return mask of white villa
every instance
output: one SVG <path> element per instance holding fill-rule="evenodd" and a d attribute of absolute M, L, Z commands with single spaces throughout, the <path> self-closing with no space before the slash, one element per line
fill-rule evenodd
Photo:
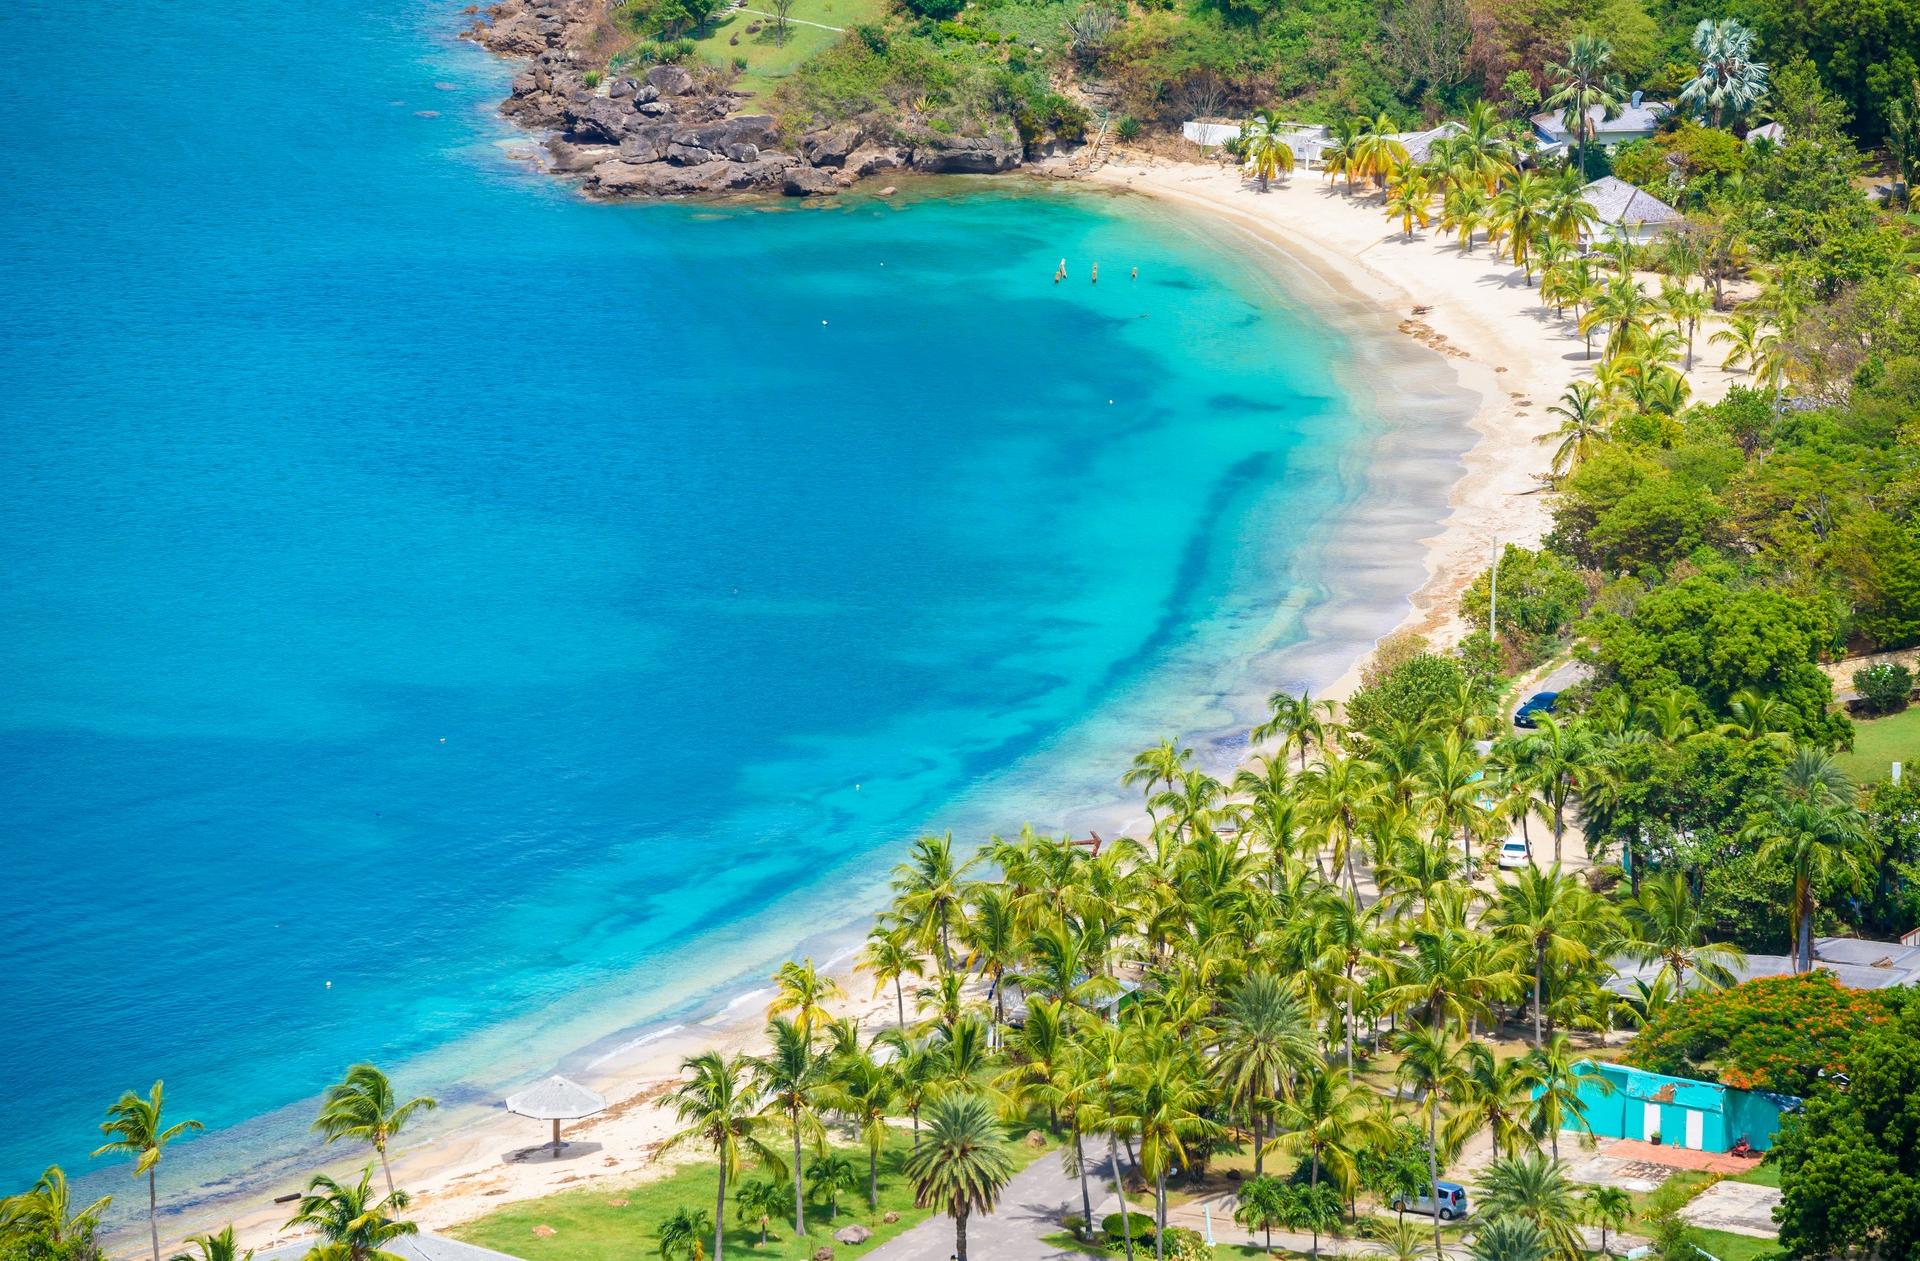
<path fill-rule="evenodd" d="M 1635 91 L 1627 105 L 1610 119 L 1599 105 L 1590 108 L 1587 115 L 1592 134 L 1590 142 L 1608 148 L 1630 141 L 1652 137 L 1661 121 L 1671 113 L 1670 107 L 1660 102 L 1644 102 L 1642 92 Z M 1533 131 L 1547 152 L 1571 146 L 1575 139 L 1560 112 L 1544 112 L 1533 115 L 1530 120 Z"/>
<path fill-rule="evenodd" d="M 1587 184 L 1582 193 L 1597 212 L 1596 222 L 1582 230 L 1582 245 L 1587 248 L 1605 240 L 1625 240 L 1637 245 L 1643 245 L 1659 237 L 1663 232 L 1684 221 L 1684 216 L 1677 210 L 1635 186 L 1612 176 L 1607 176 Z"/>

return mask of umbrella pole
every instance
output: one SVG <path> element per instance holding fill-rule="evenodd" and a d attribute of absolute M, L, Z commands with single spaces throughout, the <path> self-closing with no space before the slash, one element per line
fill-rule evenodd
<path fill-rule="evenodd" d="M 560 1127 L 560 1121 L 557 1117 L 552 1120 L 552 1143 L 553 1151 L 556 1156 L 560 1153 L 562 1146 Z"/>

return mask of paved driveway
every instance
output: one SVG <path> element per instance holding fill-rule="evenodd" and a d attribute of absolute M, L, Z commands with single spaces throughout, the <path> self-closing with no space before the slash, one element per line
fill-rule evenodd
<path fill-rule="evenodd" d="M 1065 1174 L 1059 1153 L 1050 1151 L 1011 1179 L 994 1214 L 968 1219 L 969 1261 L 1085 1261 L 1085 1254 L 1048 1245 L 1040 1237 L 1060 1231 L 1059 1220 L 1068 1213 L 1080 1213 L 1081 1195 L 1078 1177 Z M 941 1213 L 864 1255 L 862 1261 L 946 1261 L 954 1254 L 954 1229 L 951 1219 Z M 1110 1168 L 1104 1158 L 1090 1171 L 1095 1220 L 1112 1210 Z"/>
<path fill-rule="evenodd" d="M 1723 1180 L 1707 1189 L 1682 1208 L 1680 1216 L 1696 1226 L 1767 1239 L 1778 1238 L 1778 1228 L 1773 1219 L 1773 1209 L 1781 1203 L 1782 1193 L 1776 1188 Z"/>

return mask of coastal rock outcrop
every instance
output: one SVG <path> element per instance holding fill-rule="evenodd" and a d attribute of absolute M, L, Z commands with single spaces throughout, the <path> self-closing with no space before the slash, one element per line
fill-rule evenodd
<path fill-rule="evenodd" d="M 709 69 L 663 64 L 602 80 L 599 59 L 589 51 L 602 41 L 608 0 L 502 0 L 485 9 L 464 36 L 498 54 L 525 59 L 501 112 L 527 128 L 542 131 L 551 172 L 578 179 L 586 195 L 607 198 L 757 192 L 804 196 L 830 195 L 875 172 L 910 170 L 932 173 L 995 173 L 1018 167 L 1025 156 L 1017 138 L 955 136 L 926 129 L 907 137 L 853 123 L 816 128 L 784 143 L 772 115 L 735 113 L 746 100 Z"/>

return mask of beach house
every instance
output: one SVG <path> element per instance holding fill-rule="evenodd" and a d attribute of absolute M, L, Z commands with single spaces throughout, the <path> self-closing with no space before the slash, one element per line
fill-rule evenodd
<path fill-rule="evenodd" d="M 1610 117 L 1602 107 L 1595 105 L 1588 110 L 1589 142 L 1608 149 L 1626 142 L 1651 137 L 1661 123 L 1671 112 L 1671 108 L 1663 103 L 1644 101 L 1642 92 L 1634 91 L 1629 102 Z M 1576 140 L 1562 113 L 1549 111 L 1533 115 L 1529 121 L 1534 133 L 1546 152 L 1566 148 Z"/>
<path fill-rule="evenodd" d="M 1783 1115 L 1800 1108 L 1800 1099 L 1768 1092 L 1742 1090 L 1707 1082 L 1663 1075 L 1613 1063 L 1591 1063 L 1606 1084 L 1586 1079 L 1578 1088 L 1587 1126 L 1596 1137 L 1635 1139 L 1706 1152 L 1726 1153 L 1744 1139 L 1754 1151 L 1769 1151 Z"/>
<path fill-rule="evenodd" d="M 1587 184 L 1583 190 L 1584 197 L 1596 212 L 1596 221 L 1582 227 L 1582 245 L 1586 248 L 1611 240 L 1624 240 L 1636 245 L 1648 244 L 1684 220 L 1682 213 L 1642 189 L 1612 176 L 1606 176 Z"/>

